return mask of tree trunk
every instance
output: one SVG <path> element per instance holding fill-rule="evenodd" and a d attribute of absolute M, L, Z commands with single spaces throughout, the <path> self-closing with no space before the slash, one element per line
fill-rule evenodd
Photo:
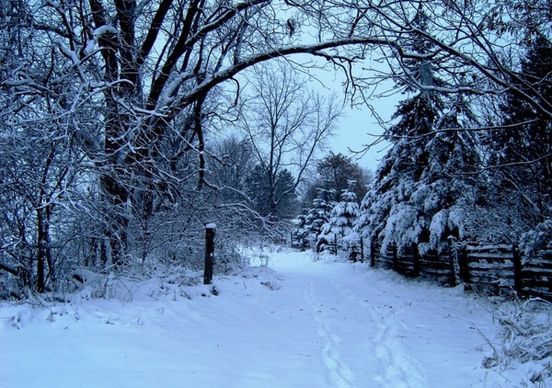
<path fill-rule="evenodd" d="M 107 240 L 105 248 L 102 252 L 102 262 L 108 266 L 110 262 L 117 268 L 123 267 L 126 263 L 127 232 L 128 220 L 126 205 L 128 198 L 128 192 L 125 187 L 109 174 L 104 174 L 101 178 L 102 188 L 109 207 L 105 215 L 106 219 L 106 226 L 104 229 L 104 235 Z"/>
<path fill-rule="evenodd" d="M 56 272 L 55 264 L 52 256 L 51 247 L 52 246 L 50 236 L 50 226 L 52 206 L 50 205 L 46 207 L 45 212 L 46 219 L 44 225 L 45 248 L 46 260 L 48 267 L 48 276 L 52 284 L 56 284 L 57 279 Z"/>
<path fill-rule="evenodd" d="M 35 288 L 37 292 L 41 293 L 45 291 L 45 263 L 54 266 L 51 260 L 51 256 L 48 238 L 49 227 L 45 209 L 41 208 L 36 210 L 37 232 L 37 262 L 36 283 Z"/>
<path fill-rule="evenodd" d="M 208 224 L 205 229 L 205 253 L 204 276 L 204 284 L 207 285 L 212 283 L 213 272 L 214 262 L 214 252 L 215 244 L 214 242 L 216 227 L 214 224 Z"/>

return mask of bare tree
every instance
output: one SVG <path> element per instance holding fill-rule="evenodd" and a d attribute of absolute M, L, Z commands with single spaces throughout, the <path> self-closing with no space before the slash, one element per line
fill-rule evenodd
<path fill-rule="evenodd" d="M 220 140 L 210 147 L 211 155 L 209 162 L 209 171 L 207 178 L 212 184 L 216 183 L 221 201 L 229 203 L 236 202 L 245 202 L 246 198 L 245 189 L 245 179 L 254 167 L 255 159 L 252 146 L 248 139 L 232 133 L 231 135 Z"/>
<path fill-rule="evenodd" d="M 265 180 L 269 210 L 269 214 L 276 216 L 279 204 L 296 189 L 303 179 L 306 171 L 316 159 L 318 152 L 326 140 L 331 136 L 340 114 L 340 110 L 332 100 L 324 98 L 309 90 L 304 82 L 287 66 L 284 64 L 276 67 L 260 66 L 255 68 L 252 86 L 253 91 L 247 106 L 247 112 L 241 120 L 241 127 L 248 138 Z M 279 179 L 283 179 L 285 169 L 295 174 L 293 182 L 289 182 L 284 190 L 279 189 Z"/>

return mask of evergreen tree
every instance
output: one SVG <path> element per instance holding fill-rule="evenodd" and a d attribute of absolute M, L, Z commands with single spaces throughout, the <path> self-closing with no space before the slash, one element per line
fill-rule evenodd
<path fill-rule="evenodd" d="M 464 171 L 474 171 L 477 161 L 475 139 L 461 129 L 473 124 L 474 118 L 466 102 L 461 96 L 449 102 L 450 106 L 447 110 L 444 98 L 430 87 L 444 84 L 432 71 L 431 64 L 423 60 L 412 60 L 408 65 L 413 78 L 423 87 L 417 94 L 401 102 L 393 117 L 399 121 L 385 132 L 392 145 L 376 173 L 375 185 L 361 202 L 361 214 L 355 226 L 364 236 L 368 244 L 377 243 L 383 251 L 393 244 L 401 250 L 416 244 L 422 249 L 444 249 L 449 236 L 465 236 L 465 231 L 461 230 L 467 204 L 475 201 L 474 182 Z M 430 49 L 426 42 L 418 42 L 415 38 L 412 43 L 412 49 L 420 53 L 427 53 Z M 413 22 L 422 30 L 427 19 L 421 9 Z"/>
<path fill-rule="evenodd" d="M 470 133 L 461 129 L 474 126 L 475 119 L 466 101 L 460 95 L 444 113 L 439 113 L 436 103 L 431 111 L 427 109 L 429 105 L 417 105 L 422 111 L 403 109 L 405 105 L 400 106 L 398 111 L 404 115 L 392 131 L 407 130 L 412 133 L 423 134 L 423 141 L 414 141 L 409 137 L 397 138 L 377 172 L 376 184 L 364 199 L 361 205 L 361 215 L 355 226 L 371 242 L 377 241 L 384 250 L 392 244 L 402 249 L 417 243 L 421 249 L 445 249 L 448 245 L 449 237 L 466 238 L 470 233 L 465 227 L 465 222 L 479 198 L 475 172 L 480 164 L 477 149 L 477 139 Z M 443 102 L 438 96 L 434 96 L 436 102 Z M 421 120 L 416 120 L 411 116 L 419 116 Z M 401 129 L 397 126 L 406 123 Z"/>
<path fill-rule="evenodd" d="M 320 189 L 317 197 L 313 200 L 312 207 L 308 211 L 306 219 L 306 226 L 309 231 L 309 238 L 312 242 L 316 242 L 324 226 L 329 220 L 331 210 L 334 203 L 329 199 L 333 196 L 331 192 L 323 189 Z"/>
<path fill-rule="evenodd" d="M 467 220 L 472 216 L 473 208 L 478 204 L 480 188 L 478 187 L 476 171 L 480 165 L 477 138 L 463 129 L 475 126 L 476 120 L 466 100 L 460 95 L 454 100 L 449 102 L 450 106 L 437 123 L 430 139 L 425 146 L 429 161 L 418 182 L 410 200 L 418 210 L 417 219 L 418 224 L 423 225 L 417 242 L 430 249 L 445 249 L 448 245 L 450 237 L 459 238 L 476 237 L 466 228 Z"/>
<path fill-rule="evenodd" d="M 294 226 L 291 233 L 291 246 L 294 248 L 299 248 L 302 250 L 306 249 L 309 245 L 308 240 L 309 231 L 307 221 L 307 209 L 303 209 L 302 213 L 297 216 L 293 221 Z"/>
<path fill-rule="evenodd" d="M 274 219 L 287 219 L 292 218 L 293 214 L 296 214 L 298 205 L 294 188 L 294 179 L 291 173 L 285 169 L 279 171 L 271 183 L 266 169 L 262 164 L 258 164 L 252 170 L 246 179 L 245 185 L 247 193 L 252 203 L 253 209 L 258 212 L 261 216 L 270 217 Z"/>
<path fill-rule="evenodd" d="M 552 123 L 549 117 L 522 98 L 516 89 L 512 89 L 508 94 L 501 108 L 504 117 L 503 124 L 504 129 L 491 132 L 488 138 L 491 150 L 491 162 L 498 167 L 496 179 L 501 190 L 505 195 L 504 200 L 509 201 L 508 197 L 512 195 L 522 199 L 525 206 L 529 205 L 525 218 L 531 218 L 538 222 L 551 215 L 550 200 L 552 192 Z M 543 100 L 552 101 L 552 45 L 548 39 L 541 34 L 532 42 L 521 65 L 521 72 L 518 79 L 511 82 L 519 89 L 529 94 L 539 95 Z"/>
<path fill-rule="evenodd" d="M 371 240 L 379 239 L 383 249 L 392 244 L 402 247 L 409 245 L 418 240 L 418 235 L 423 233 L 423 229 L 427 229 L 430 225 L 417 225 L 417 216 L 418 210 L 414 203 L 409 203 L 412 193 L 418 189 L 417 184 L 428 167 L 429 159 L 429 150 L 423 145 L 429 141 L 433 127 L 439 116 L 442 108 L 442 100 L 434 93 L 423 92 L 400 103 L 394 118 L 398 118 L 399 122 L 388 130 L 387 137 L 392 145 L 376 173 L 375 185 L 362 202 L 362 210 L 365 215 L 359 221 L 364 229 L 368 229 L 363 233 Z"/>
<path fill-rule="evenodd" d="M 304 201 L 309 204 L 316 198 L 319 189 L 331 190 L 334 195 L 331 200 L 338 202 L 342 201 L 341 194 L 350 187 L 348 187 L 350 181 L 355 181 L 352 191 L 356 194 L 357 198 L 361 198 L 366 194 L 369 177 L 368 173 L 350 158 L 340 153 L 336 154 L 330 153 L 319 162 L 317 167 L 318 177 L 309 187 L 305 196 Z"/>
<path fill-rule="evenodd" d="M 485 134 L 483 143 L 487 146 L 489 178 L 493 183 L 486 195 L 487 205 L 484 210 L 488 218 L 492 218 L 494 225 L 499 224 L 500 228 L 492 228 L 492 224 L 481 224 L 480 229 L 486 231 L 493 241 L 517 243 L 521 235 L 522 244 L 526 247 L 539 245 L 534 236 L 546 234 L 551 224 L 552 206 L 552 122 L 549 116 L 522 97 L 522 93 L 533 96 L 534 100 L 552 101 L 552 45 L 549 39 L 539 32 L 534 38 L 530 33 L 526 39 L 528 47 L 525 55 L 521 62 L 519 73 L 511 76 L 511 87 L 500 107 L 503 127 Z"/>
<path fill-rule="evenodd" d="M 342 200 L 334 206 L 331 211 L 329 220 L 323 227 L 320 239 L 324 239 L 327 241 L 333 241 L 337 237 L 338 245 L 344 248 L 343 243 L 344 238 L 352 232 L 354 224 L 359 215 L 359 207 L 356 194 L 351 190 L 355 183 L 351 181 L 349 189 L 343 191 L 341 196 Z"/>

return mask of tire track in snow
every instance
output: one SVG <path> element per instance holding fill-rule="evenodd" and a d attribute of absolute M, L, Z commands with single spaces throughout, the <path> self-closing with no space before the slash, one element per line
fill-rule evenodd
<path fill-rule="evenodd" d="M 412 388 L 427 387 L 424 369 L 419 362 L 409 356 L 402 350 L 402 346 L 397 339 L 397 319 L 392 311 L 385 315 L 370 306 L 362 299 L 351 291 L 345 288 L 332 279 L 331 284 L 341 295 L 351 302 L 361 307 L 367 312 L 372 324 L 373 329 L 371 338 L 379 368 L 374 379 L 375 383 L 382 387 Z"/>
<path fill-rule="evenodd" d="M 317 326 L 317 335 L 322 339 L 321 359 L 327 370 L 326 378 L 329 384 L 336 388 L 350 388 L 354 387 L 353 380 L 353 374 L 349 367 L 341 360 L 337 344 L 341 341 L 339 337 L 333 334 L 328 321 L 322 309 L 323 305 L 315 298 L 314 291 L 313 282 L 309 281 L 304 291 L 304 297 L 306 301 L 311 307 L 313 311 L 313 316 Z"/>

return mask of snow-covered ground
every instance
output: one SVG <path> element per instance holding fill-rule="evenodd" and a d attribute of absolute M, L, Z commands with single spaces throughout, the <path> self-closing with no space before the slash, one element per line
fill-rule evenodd
<path fill-rule="evenodd" d="M 0 387 L 194 387 L 340 387 L 516 387 L 523 375 L 520 369 L 501 371 L 497 368 L 485 369 L 481 360 L 491 351 L 488 343 L 497 340 L 497 328 L 493 322 L 490 305 L 485 300 L 467 295 L 459 289 L 447 289 L 420 282 L 406 280 L 390 272 L 372 270 L 365 265 L 324 260 L 312 261 L 311 253 L 286 252 L 272 253 L 268 267 L 252 268 L 237 276 L 215 278 L 218 295 L 212 295 L 206 286 L 191 286 L 182 292 L 144 293 L 136 292 L 131 301 L 96 299 L 43 307 L 5 303 L 0 305 Z"/>

